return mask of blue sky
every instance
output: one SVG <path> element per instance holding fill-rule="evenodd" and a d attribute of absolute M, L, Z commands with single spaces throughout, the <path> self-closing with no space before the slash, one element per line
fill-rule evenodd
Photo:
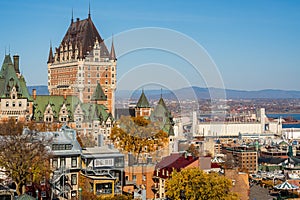
<path fill-rule="evenodd" d="M 147 27 L 158 27 L 171 29 L 184 34 L 199 43 L 207 52 L 215 63 L 220 73 L 226 88 L 247 90 L 274 89 L 300 90 L 300 36 L 300 1 L 292 0 L 253 0 L 245 1 L 223 0 L 197 1 L 158 0 L 148 1 L 144 0 L 110 1 L 90 0 L 92 18 L 101 35 L 105 39 L 131 29 Z M 11 54 L 20 54 L 21 71 L 25 76 L 28 85 L 47 85 L 47 60 L 50 40 L 54 47 L 58 46 L 70 23 L 72 8 L 74 12 L 74 18 L 86 19 L 88 12 L 88 0 L 55 0 L 49 1 L 15 0 L 13 1 L 0 1 L 1 30 L 0 35 L 0 54 L 3 60 L 6 51 L 10 48 Z M 190 85 L 206 86 L 204 78 L 194 77 L 192 67 L 185 61 L 171 54 L 153 50 L 143 50 L 145 51 L 134 52 L 122 57 L 118 61 L 118 77 L 121 77 L 136 66 L 153 62 L 173 67 L 187 79 Z M 173 84 L 167 87 L 174 88 L 184 87 L 187 85 L 173 80 Z M 171 76 L 165 75 L 163 78 L 172 80 Z M 142 74 L 139 78 L 143 79 Z"/>

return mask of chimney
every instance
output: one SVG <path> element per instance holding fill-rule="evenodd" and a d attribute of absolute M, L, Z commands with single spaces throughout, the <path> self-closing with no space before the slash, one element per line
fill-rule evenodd
<path fill-rule="evenodd" d="M 67 93 L 65 89 L 63 92 L 64 101 L 65 100 L 67 99 Z"/>
<path fill-rule="evenodd" d="M 36 100 L 36 89 L 32 89 L 32 95 L 34 100 Z"/>
<path fill-rule="evenodd" d="M 13 56 L 14 64 L 14 68 L 16 72 L 16 73 L 20 73 L 19 66 L 19 55 L 15 55 Z"/>
<path fill-rule="evenodd" d="M 104 142 L 103 141 L 103 136 L 104 135 L 100 134 L 98 136 L 98 147 L 102 147 Z"/>

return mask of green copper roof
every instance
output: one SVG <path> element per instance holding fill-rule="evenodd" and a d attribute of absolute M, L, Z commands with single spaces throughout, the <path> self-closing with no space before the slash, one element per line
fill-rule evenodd
<path fill-rule="evenodd" d="M 20 196 L 16 199 L 19 200 L 33 200 L 37 199 L 27 194 L 24 194 Z"/>
<path fill-rule="evenodd" d="M 107 99 L 107 98 L 104 92 L 103 91 L 103 90 L 100 84 L 98 83 L 96 88 L 92 96 L 91 100 L 96 101 L 94 100 L 106 101 Z"/>
<path fill-rule="evenodd" d="M 138 108 L 150 108 L 150 105 L 144 93 L 144 91 L 142 91 L 142 93 L 140 97 L 136 106 Z"/>
<path fill-rule="evenodd" d="M 161 97 L 158 102 L 158 105 L 162 105 L 167 111 L 167 107 L 162 97 Z"/>
<path fill-rule="evenodd" d="M 10 55 L 6 55 L 0 72 L 0 97 L 9 97 L 11 91 L 14 86 L 17 90 L 18 98 L 27 98 L 28 100 L 32 100 L 27 89 L 25 80 L 23 76 L 18 77 L 11 59 Z"/>
<path fill-rule="evenodd" d="M 173 124 L 174 126 L 173 117 L 167 107 L 162 97 L 161 97 L 158 103 L 154 109 L 150 116 L 150 120 L 154 122 L 158 122 L 163 123 L 163 128 L 162 130 L 166 132 L 170 137 L 170 135 L 174 135 Z"/>
<path fill-rule="evenodd" d="M 53 112 L 54 121 L 57 121 L 59 117 L 59 113 L 64 103 L 68 112 L 68 116 L 70 121 L 74 121 L 74 112 L 79 104 L 83 112 L 83 117 L 85 121 L 95 120 L 106 121 L 110 116 L 108 112 L 107 113 L 107 108 L 103 105 L 87 103 L 81 103 L 81 102 L 78 97 L 74 96 L 67 96 L 65 100 L 63 96 L 36 96 L 36 98 L 34 101 L 34 110 L 33 119 L 38 122 L 40 121 L 40 122 L 44 120 L 44 112 L 45 112 L 48 105 L 50 105 Z"/>

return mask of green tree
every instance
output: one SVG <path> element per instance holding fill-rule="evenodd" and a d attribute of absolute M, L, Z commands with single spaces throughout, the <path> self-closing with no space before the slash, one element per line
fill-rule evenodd
<path fill-rule="evenodd" d="M 184 169 L 179 172 L 175 170 L 172 172 L 171 177 L 166 183 L 166 191 L 167 189 L 166 195 L 170 198 L 174 200 L 186 199 L 193 200 L 216 200 L 214 199 L 223 200 L 237 200 L 238 198 L 237 194 L 230 192 L 231 185 L 231 181 L 223 176 L 221 176 L 216 173 L 210 173 L 208 174 L 197 168 L 190 168 L 188 169 Z"/>
<path fill-rule="evenodd" d="M 38 183 L 42 178 L 47 178 L 49 175 L 49 159 L 50 155 L 48 147 L 49 141 L 43 137 L 37 135 L 36 133 L 30 132 L 22 134 L 22 130 L 19 123 L 8 121 L 0 124 L 0 135 L 1 139 L 0 144 L 0 163 L 1 171 L 4 172 L 7 177 L 15 183 L 16 187 L 16 191 L 19 195 L 24 193 L 24 187 L 27 181 L 30 181 L 34 183 Z"/>
<path fill-rule="evenodd" d="M 145 119 L 142 117 L 134 117 L 122 116 L 118 122 L 118 126 L 115 126 L 112 130 L 110 137 L 116 146 L 126 152 L 131 152 L 138 158 L 140 154 L 145 153 L 150 153 L 155 151 L 162 147 L 167 143 L 168 139 L 168 134 L 162 130 L 161 124 L 151 122 L 150 120 Z"/>

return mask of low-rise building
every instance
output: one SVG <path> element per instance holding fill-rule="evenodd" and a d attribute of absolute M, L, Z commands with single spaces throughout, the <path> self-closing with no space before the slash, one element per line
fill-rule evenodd
<path fill-rule="evenodd" d="M 258 168 L 258 157 L 257 152 L 255 149 L 246 147 L 247 146 L 238 146 L 234 147 L 227 147 L 223 148 L 223 153 L 228 157 L 232 157 L 235 164 L 241 171 L 246 171 L 250 173 L 254 173 L 257 172 Z"/>
<path fill-rule="evenodd" d="M 86 148 L 82 150 L 82 171 L 81 175 L 88 181 L 91 187 L 90 189 L 95 195 L 100 196 L 113 196 L 116 194 L 122 194 L 122 190 L 124 179 L 123 181 L 124 171 L 124 154 L 122 154 L 116 149 L 111 145 L 103 146 L 90 148 Z"/>
<path fill-rule="evenodd" d="M 183 153 L 172 153 L 171 155 L 163 158 L 161 162 L 160 162 L 155 166 L 155 170 L 153 174 L 153 178 L 154 184 L 152 187 L 153 192 L 154 190 L 155 198 L 162 199 L 166 198 L 165 192 L 165 186 L 166 180 L 170 178 L 173 171 L 175 170 L 179 171 L 187 167 L 197 167 L 198 164 L 199 166 L 199 161 L 197 157 L 187 156 L 187 154 Z M 195 163 L 196 162 L 195 166 L 193 163 Z"/>

